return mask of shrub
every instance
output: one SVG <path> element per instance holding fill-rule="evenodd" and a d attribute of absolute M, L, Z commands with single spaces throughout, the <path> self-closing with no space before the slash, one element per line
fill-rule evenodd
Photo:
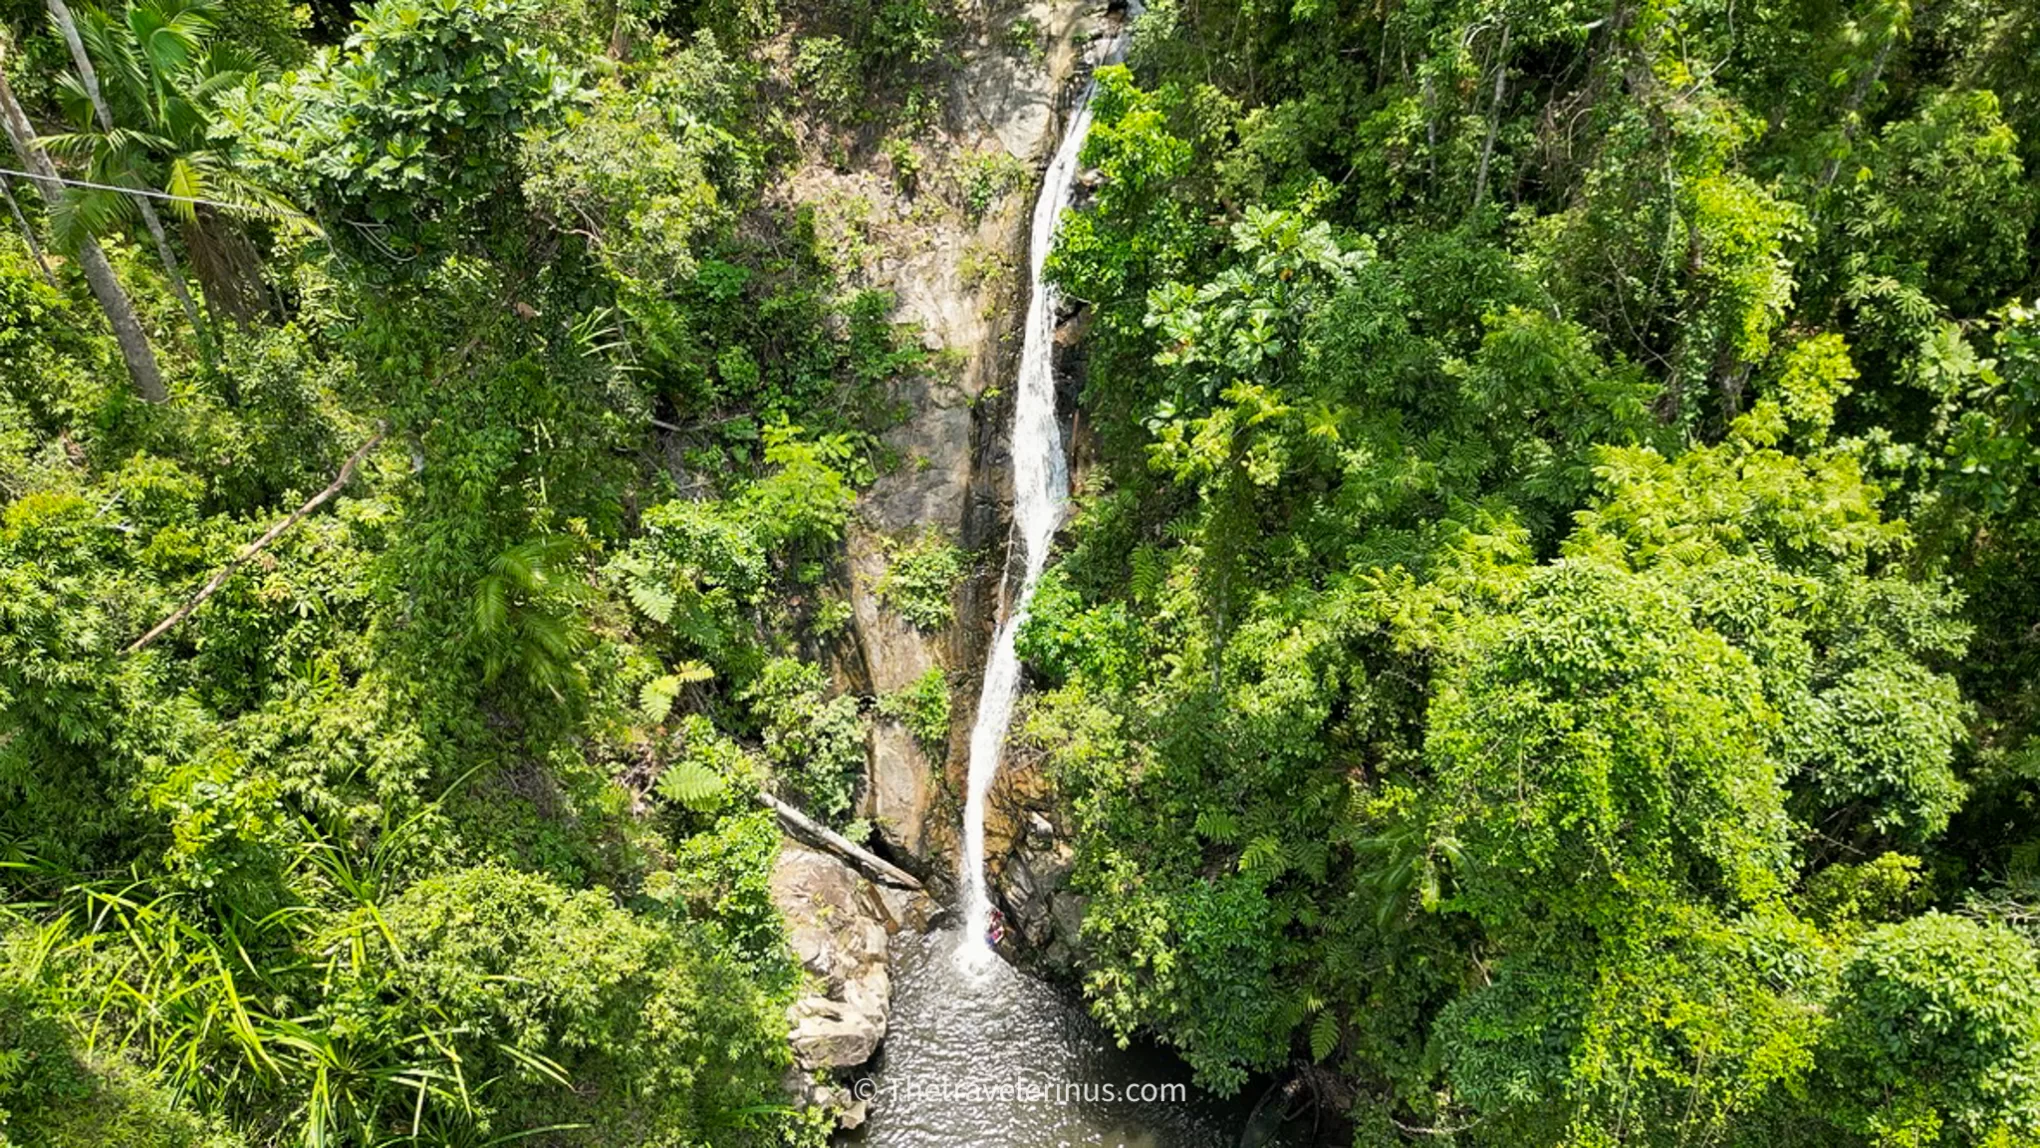
<path fill-rule="evenodd" d="M 156 1085 L 124 1061 L 93 1056 L 63 1018 L 55 1001 L 46 999 L 32 979 L 17 979 L 12 971 L 0 972 L 0 1147 L 83 1148 L 117 1144 L 127 1148 L 230 1148 L 234 1141 L 209 1133 L 169 1090 Z"/>
<path fill-rule="evenodd" d="M 855 106 L 861 87 L 857 78 L 855 55 L 840 37 L 832 36 L 801 37 L 796 48 L 792 66 L 793 78 L 800 100 L 827 117 L 841 117 Z"/>
<path fill-rule="evenodd" d="M 878 0 L 861 24 L 858 48 L 868 66 L 877 70 L 919 65 L 932 61 L 940 50 L 951 22 L 947 11 L 940 11 L 931 0 Z"/>
<path fill-rule="evenodd" d="M 690 714 L 682 724 L 683 753 L 660 776 L 655 788 L 660 796 L 696 813 L 713 813 L 727 806 L 738 793 L 755 790 L 759 771 L 751 754 L 718 730 L 706 716 Z"/>
<path fill-rule="evenodd" d="M 903 194 L 912 195 L 918 188 L 922 165 L 921 158 L 910 141 L 899 137 L 890 137 L 882 142 L 881 148 L 891 164 L 895 186 Z"/>
<path fill-rule="evenodd" d="M 979 219 L 994 205 L 1023 184 L 1029 174 L 1029 168 L 1001 147 L 987 151 L 971 154 L 959 165 L 958 178 L 964 208 L 972 220 Z"/>
<path fill-rule="evenodd" d="M 838 819 L 851 808 L 853 791 L 865 763 L 864 725 L 856 699 L 847 695 L 829 698 L 823 673 L 818 666 L 788 658 L 767 661 L 758 677 L 742 694 L 760 723 L 766 756 L 779 782 L 795 791 L 813 811 L 826 819 Z"/>
<path fill-rule="evenodd" d="M 2040 972 L 2031 946 L 2006 927 L 1932 912 L 1867 933 L 1846 966 L 1834 1023 L 1825 1038 L 1819 1067 L 1837 1123 L 1886 1143 L 1931 1143 L 1944 1128 L 1958 1133 L 1951 1142 L 1982 1143 L 1994 1135 L 2040 1135 Z"/>
<path fill-rule="evenodd" d="M 1004 46 L 1009 53 L 1037 63 L 1046 58 L 1046 33 L 1039 20 L 1031 16 L 1023 16 L 1013 21 L 1005 30 Z"/>
<path fill-rule="evenodd" d="M 931 668 L 912 683 L 879 699 L 878 707 L 880 714 L 903 723 L 931 756 L 938 758 L 945 754 L 951 715 L 951 695 L 945 672 L 938 666 Z"/>
<path fill-rule="evenodd" d="M 888 568 L 875 587 L 880 599 L 922 631 L 935 631 L 947 626 L 954 618 L 953 594 L 965 571 L 965 555 L 938 533 L 930 530 L 903 546 L 891 547 Z"/>
<path fill-rule="evenodd" d="M 604 892 L 565 890 L 541 876 L 485 865 L 426 879 L 397 899 L 386 912 L 390 933 L 404 958 L 398 975 L 412 1006 L 450 1022 L 469 1072 L 496 1085 L 487 1094 L 510 1128 L 583 1121 L 606 1133 L 626 1122 L 642 1125 L 647 1143 L 759 1143 L 740 1130 L 758 1127 L 759 1105 L 777 1095 L 777 1076 L 789 1057 L 777 1008 L 701 930 L 677 920 L 664 929 L 615 906 Z"/>

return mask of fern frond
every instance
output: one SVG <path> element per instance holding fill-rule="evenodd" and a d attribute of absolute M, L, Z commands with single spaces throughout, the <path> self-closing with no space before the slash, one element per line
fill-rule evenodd
<path fill-rule="evenodd" d="M 720 804 L 726 790 L 725 781 L 705 764 L 693 758 L 684 758 L 670 765 L 659 778 L 656 788 L 661 796 L 693 811 L 708 811 Z"/>
<path fill-rule="evenodd" d="M 652 678 L 641 687 L 639 695 L 640 715 L 647 723 L 663 722 L 668 715 L 682 685 L 678 675 L 668 674 Z"/>
<path fill-rule="evenodd" d="M 1313 1062 L 1323 1062 L 1336 1048 L 1339 1036 L 1339 1026 L 1336 1014 L 1329 1010 L 1319 1012 L 1310 1030 L 1310 1048 Z"/>

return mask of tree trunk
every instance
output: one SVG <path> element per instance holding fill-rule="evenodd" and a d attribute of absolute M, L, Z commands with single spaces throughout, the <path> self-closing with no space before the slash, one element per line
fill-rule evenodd
<path fill-rule="evenodd" d="M 132 195 L 146 230 L 150 233 L 172 289 L 192 326 L 202 348 L 210 359 L 208 332 L 198 307 L 186 284 L 180 262 L 170 244 L 163 224 L 148 195 Z M 116 129 L 99 84 L 95 68 L 85 48 L 65 0 L 47 0 L 47 5 L 68 47 L 102 130 L 112 134 Z"/>
<path fill-rule="evenodd" d="M 169 398 L 152 349 L 129 300 L 95 239 L 88 234 L 82 240 L 77 255 L 81 270 L 110 323 L 137 392 L 146 402 L 165 403 Z M 37 136 L 3 74 L 0 74 L 0 121 L 24 167 L 44 183 L 46 192 L 52 195 L 62 184 L 46 153 L 37 142 Z M 4 47 L 0 47 L 0 57 L 4 57 Z"/>
<path fill-rule="evenodd" d="M 1496 76 L 1487 131 L 1479 160 L 1476 184 L 1472 201 L 1473 210 L 1478 211 L 1486 197 L 1491 163 L 1499 127 L 1499 121 L 1506 92 L 1507 58 L 1510 29 L 1505 19 L 1501 26 L 1499 42 L 1495 57 Z"/>
<path fill-rule="evenodd" d="M 12 192 L 11 182 L 5 175 L 0 175 L 0 196 L 4 196 L 9 209 L 21 232 L 28 248 L 46 282 L 53 288 L 57 286 L 57 282 L 50 268 L 40 243 Z"/>
<path fill-rule="evenodd" d="M 910 874 L 827 828 L 776 797 L 761 791 L 754 795 L 760 804 L 776 813 L 785 827 L 846 859 L 875 880 L 900 888 L 922 890 L 924 884 Z"/>
<path fill-rule="evenodd" d="M 1860 126 L 1861 109 L 1880 78 L 1899 35 L 1899 30 L 1895 24 L 1888 31 L 1868 70 L 1859 77 L 1844 105 L 1843 122 L 1843 151 L 1829 157 L 1824 166 L 1812 203 L 1811 214 L 1815 223 L 1820 221 L 1823 198 L 1837 179 L 1846 151 L 1852 147 Z"/>
<path fill-rule="evenodd" d="M 229 577 L 250 559 L 301 521 L 314 510 L 339 493 L 351 479 L 359 466 L 384 439 L 389 428 L 384 422 L 375 434 L 348 458 L 332 483 L 293 512 L 272 526 L 254 542 L 245 547 L 184 604 L 121 652 L 125 655 L 135 653 L 188 617 L 223 585 Z"/>

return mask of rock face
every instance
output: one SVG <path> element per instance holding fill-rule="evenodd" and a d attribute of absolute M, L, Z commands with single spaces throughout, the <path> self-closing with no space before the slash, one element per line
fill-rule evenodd
<path fill-rule="evenodd" d="M 804 1099 L 836 1111 L 847 1127 L 861 1122 L 863 1110 L 833 1076 L 868 1061 L 885 1035 L 891 1002 L 891 984 L 887 961 L 890 936 L 899 929 L 926 929 L 937 909 L 924 895 L 879 887 L 838 857 L 790 840 L 783 842 L 771 876 L 771 895 L 787 921 L 789 941 L 807 976 L 806 990 L 788 1009 L 797 1073 L 789 1082 Z"/>
<path fill-rule="evenodd" d="M 818 157 L 789 176 L 783 194 L 821 209 L 821 232 L 843 240 L 846 279 L 894 294 L 897 320 L 918 326 L 925 345 L 940 352 L 938 370 L 896 383 L 891 398 L 908 416 L 882 437 L 902 462 L 862 494 L 849 534 L 848 598 L 862 663 L 854 670 L 861 686 L 878 695 L 900 690 L 937 665 L 951 672 L 955 726 L 966 732 L 971 715 L 970 672 L 981 658 L 997 613 L 997 573 L 1004 547 L 1007 476 L 998 440 L 1007 405 L 997 397 L 1018 350 L 1011 338 L 1024 304 L 1034 180 L 1015 177 L 981 204 L 960 192 L 977 171 L 1037 171 L 1059 137 L 1059 101 L 1101 3 L 1039 0 L 987 13 L 949 80 L 940 130 L 911 140 L 920 170 L 909 189 L 883 172 L 880 160 L 846 171 Z M 953 850 L 951 798 L 962 778 L 947 779 L 917 741 L 891 722 L 876 722 L 869 747 L 871 775 L 860 815 L 871 820 L 896 859 L 939 883 L 951 876 L 937 857 Z M 878 592 L 887 568 L 885 542 L 932 530 L 965 550 L 984 554 L 976 575 L 957 588 L 955 622 L 943 632 L 922 632 L 887 607 Z M 1041 54 L 1016 53 L 1007 31 L 1023 18 L 1043 33 Z M 964 734 L 954 733 L 947 768 L 961 775 Z"/>
<path fill-rule="evenodd" d="M 880 532 L 871 525 L 875 516 L 867 494 L 867 503 L 849 537 L 850 600 L 864 661 L 865 677 L 874 693 L 883 694 L 905 688 L 935 666 L 945 664 L 935 638 L 922 633 L 881 602 L 876 590 L 888 567 Z M 880 717 L 872 722 L 868 743 L 869 773 L 860 815 L 870 820 L 897 857 L 908 862 L 931 857 L 927 831 L 939 791 L 935 767 L 917 739 L 898 721 Z M 916 497 L 936 497 L 937 487 L 921 487 Z"/>
<path fill-rule="evenodd" d="M 1086 900 L 1070 888 L 1075 849 L 1061 819 L 1066 815 L 1055 791 L 1034 762 L 1013 762 L 1000 774 L 989 800 L 986 834 L 993 892 L 1024 944 L 1024 958 L 1044 973 L 1063 976 L 1077 972 L 1083 951 L 1080 933 Z"/>
<path fill-rule="evenodd" d="M 894 848 L 914 857 L 929 857 L 928 845 L 930 816 L 937 798 L 937 779 L 915 736 L 898 721 L 883 718 L 874 723 L 870 739 L 871 766 L 865 814 Z"/>
<path fill-rule="evenodd" d="M 996 623 L 1008 528 L 1011 470 L 1000 439 L 1010 404 L 1000 394 L 1018 359 L 1017 332 L 1026 298 L 1030 219 L 1038 173 L 1058 137 L 1062 96 L 1106 0 L 1028 0 L 976 10 L 978 25 L 947 82 L 941 125 L 908 141 L 918 174 L 903 173 L 859 139 L 823 125 L 794 124 L 806 161 L 789 172 L 774 194 L 788 207 L 807 207 L 845 285 L 890 291 L 897 300 L 896 320 L 915 325 L 937 361 L 929 373 L 895 382 L 890 398 L 907 416 L 883 440 L 901 462 L 863 492 L 849 530 L 846 585 L 855 651 L 831 656 L 842 687 L 882 696 L 903 689 L 939 666 L 952 684 L 952 724 L 946 761 L 938 765 L 908 729 L 887 718 L 871 722 L 868 775 L 858 814 L 874 823 L 884 853 L 938 887 L 952 880 L 977 669 Z M 928 897 L 875 886 L 831 854 L 788 841 L 774 869 L 772 889 L 810 983 L 789 1010 L 796 1067 L 786 1082 L 794 1099 L 835 1111 L 846 1128 L 862 1123 L 865 1107 L 843 1086 L 848 1070 L 869 1060 L 885 1036 L 891 1000 L 886 941 L 899 928 L 925 930 L 940 910 Z M 887 543 L 931 531 L 980 559 L 954 595 L 955 622 L 939 633 L 917 630 L 879 594 L 888 569 Z M 1066 845 L 1016 855 L 1013 872 L 1033 894 L 1022 897 L 1021 931 L 1030 939 L 1053 935 L 1070 854 Z M 1009 32 L 1023 19 L 1041 32 L 1041 52 L 1016 51 Z M 973 179 L 1008 172 L 991 192 L 968 190 Z"/>

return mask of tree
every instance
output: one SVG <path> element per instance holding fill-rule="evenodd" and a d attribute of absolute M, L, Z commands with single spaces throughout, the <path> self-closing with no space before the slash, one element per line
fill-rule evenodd
<path fill-rule="evenodd" d="M 214 0 L 143 0 L 115 20 L 99 9 L 87 9 L 83 21 L 62 20 L 80 63 L 78 80 L 62 78 L 76 130 L 51 142 L 86 159 L 98 182 L 161 191 L 179 223 L 211 312 L 246 324 L 259 308 L 260 260 L 236 212 L 259 212 L 292 229 L 307 225 L 302 213 L 269 186 L 248 176 L 214 137 L 215 103 L 222 94 L 254 78 L 261 61 L 222 40 Z M 77 188 L 68 199 L 63 217 L 98 226 L 124 217 L 126 207 L 118 193 Z M 163 253 L 175 258 L 148 196 L 136 195 L 131 203 Z M 183 292 L 182 275 L 171 262 L 173 288 Z M 63 0 L 48 0 L 54 11 L 63 10 Z M 198 314 L 184 292 L 188 316 Z"/>
<path fill-rule="evenodd" d="M 153 351 L 129 300 L 95 239 L 89 234 L 76 238 L 79 264 L 113 331 L 134 388 L 143 400 L 153 403 L 167 402 L 168 396 Z M 62 183 L 4 75 L 0 75 L 0 119 L 22 165 L 39 177 L 52 194 Z M 0 47 L 0 58 L 4 58 L 5 47 Z"/>
<path fill-rule="evenodd" d="M 550 123 L 577 92 L 578 76 L 549 43 L 534 0 L 382 0 L 368 7 L 342 50 L 324 49 L 287 77 L 237 89 L 220 99 L 222 121 L 239 143 L 241 159 L 268 184 L 301 188 L 338 243 L 375 258 L 384 269 L 423 273 L 444 256 L 515 232 L 511 226 L 492 233 L 491 223 L 509 224 L 521 202 L 518 160 L 523 132 Z"/>
<path fill-rule="evenodd" d="M 134 144 L 126 142 L 130 137 L 119 136 L 99 83 L 98 73 L 65 0 L 47 0 L 50 12 L 72 56 L 77 73 L 75 90 L 83 96 L 91 117 L 97 120 L 104 148 L 95 148 L 94 161 L 87 169 L 94 181 L 119 183 L 134 179 Z M 182 269 L 150 197 L 137 193 L 127 198 L 152 238 L 171 287 L 202 345 L 209 345 L 205 325 L 185 283 Z M 202 19 L 193 19 L 196 6 L 186 7 L 178 0 L 171 0 L 170 6 L 141 2 L 130 9 L 130 20 L 142 19 L 153 27 L 148 46 L 160 52 L 162 44 L 176 44 L 179 50 L 187 48 L 203 25 Z M 61 153 L 68 140 L 44 141 Z M 105 26 L 103 16 L 95 28 L 103 37 Z M 67 191 L 66 199 L 76 198 L 78 191 Z M 75 206 L 58 218 L 76 211 Z"/>
<path fill-rule="evenodd" d="M 1822 1039 L 1819 1102 L 1829 1107 L 1839 1124 L 1878 1145 L 2018 1143 L 2040 1134 L 2040 965 L 2030 944 L 2002 924 L 1987 924 L 1935 912 L 1873 930 L 1859 941 L 1846 964 L 1832 1025 Z"/>

